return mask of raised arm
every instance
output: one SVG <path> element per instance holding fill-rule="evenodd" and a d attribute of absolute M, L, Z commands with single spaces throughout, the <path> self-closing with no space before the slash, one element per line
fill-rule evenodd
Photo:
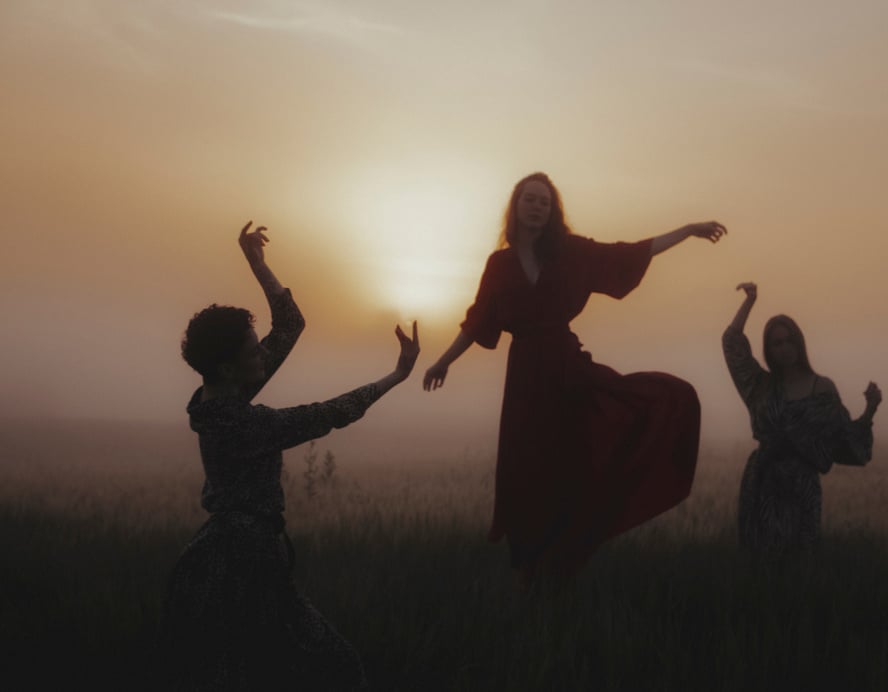
<path fill-rule="evenodd" d="M 698 237 L 707 239 L 714 243 L 727 233 L 727 229 L 720 223 L 715 221 L 695 223 L 686 225 L 672 231 L 651 238 L 650 252 L 652 257 L 676 245 L 690 237 Z"/>
<path fill-rule="evenodd" d="M 238 430 L 237 444 L 243 445 L 251 454 L 287 449 L 327 434 L 334 428 L 342 428 L 361 418 L 369 407 L 394 386 L 405 380 L 411 372 L 420 351 L 417 326 L 414 321 L 412 338 L 408 337 L 398 326 L 395 331 L 400 343 L 400 354 L 395 368 L 392 372 L 378 380 L 326 401 L 286 408 L 276 409 L 260 406 L 252 406 L 253 417 L 248 430 Z"/>
<path fill-rule="evenodd" d="M 420 350 L 417 325 L 415 320 L 412 326 L 412 338 L 408 337 L 397 324 L 395 332 L 400 344 L 400 354 L 394 370 L 376 382 L 375 386 L 379 389 L 380 396 L 393 387 L 407 379 L 414 366 Z"/>
<path fill-rule="evenodd" d="M 858 420 L 866 424 L 871 424 L 876 411 L 881 403 L 882 395 L 880 390 L 876 383 L 870 381 L 864 393 L 866 404 L 864 412 Z"/>
<path fill-rule="evenodd" d="M 745 298 L 729 326 L 742 332 L 743 331 L 750 312 L 757 298 L 757 287 L 755 283 L 750 282 L 746 282 L 738 285 L 735 290 L 743 290 L 745 293 Z"/>
<path fill-rule="evenodd" d="M 757 296 L 757 289 L 755 283 L 743 283 L 737 286 L 737 290 L 745 290 L 746 298 L 732 321 L 724 332 L 722 338 L 723 354 L 732 379 L 742 399 L 747 406 L 751 406 L 766 380 L 768 375 L 753 356 L 749 342 L 743 331 L 747 318 Z"/>
<path fill-rule="evenodd" d="M 239 244 L 252 271 L 269 301 L 276 295 L 282 294 L 285 290 L 266 263 L 264 256 L 264 245 L 270 241 L 266 234 L 267 227 L 261 225 L 252 231 L 249 230 L 253 221 L 248 221 L 241 231 L 239 238 Z"/>
<path fill-rule="evenodd" d="M 452 343 L 435 364 L 428 368 L 423 379 L 423 389 L 427 391 L 433 391 L 442 386 L 446 377 L 448 371 L 449 365 L 465 352 L 473 343 L 473 339 L 469 336 L 461 329 L 457 336 Z"/>
<path fill-rule="evenodd" d="M 242 393 L 249 401 L 260 391 L 284 361 L 304 329 L 305 321 L 287 288 L 283 287 L 265 262 L 264 245 L 269 242 L 266 226 L 260 226 L 250 232 L 251 220 L 242 229 L 239 236 L 239 244 L 250 267 L 265 295 L 270 308 L 272 324 L 271 331 L 261 340 L 265 373 L 263 379 L 242 389 Z"/>
<path fill-rule="evenodd" d="M 808 408 L 812 421 L 816 421 L 816 428 L 812 430 L 811 426 L 801 426 L 789 432 L 791 441 L 804 457 L 822 473 L 826 473 L 835 464 L 850 466 L 863 466 L 871 461 L 873 448 L 873 416 L 881 401 L 881 393 L 876 383 L 870 382 L 864 393 L 866 404 L 865 412 L 858 419 L 852 419 L 847 409 L 842 402 L 835 384 L 828 377 L 818 376 L 815 391 L 819 396 L 812 398 Z"/>
<path fill-rule="evenodd" d="M 863 394 L 865 399 L 865 408 L 860 417 L 856 419 L 856 422 L 866 426 L 871 426 L 874 416 L 882 400 L 882 394 L 880 389 L 875 382 L 870 381 Z M 834 395 L 840 402 L 840 396 L 835 384 L 830 378 L 818 375 L 816 393 L 827 392 Z"/>
<path fill-rule="evenodd" d="M 301 443 L 328 434 L 332 428 L 341 428 L 362 417 L 368 407 L 392 388 L 407 379 L 412 371 L 420 351 L 417 324 L 414 320 L 412 327 L 412 338 L 408 337 L 398 325 L 395 332 L 400 344 L 400 353 L 394 370 L 375 382 L 364 386 L 326 402 L 288 409 L 293 422 L 288 427 L 289 438 L 283 448 L 291 447 Z"/>

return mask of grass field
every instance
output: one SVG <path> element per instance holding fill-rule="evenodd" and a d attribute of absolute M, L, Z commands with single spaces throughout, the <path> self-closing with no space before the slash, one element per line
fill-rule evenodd
<path fill-rule="evenodd" d="M 304 493 L 304 448 L 287 453 L 288 525 L 299 555 L 300 578 L 308 595 L 360 652 L 375 690 L 886 690 L 888 684 L 888 459 L 881 454 L 865 469 L 837 468 L 824 479 L 824 543 L 817 555 L 785 564 L 751 564 L 735 547 L 733 519 L 740 474 L 749 444 L 704 447 L 693 496 L 678 508 L 604 547 L 585 569 L 573 593 L 525 597 L 514 590 L 505 547 L 484 541 L 492 500 L 492 458 L 471 458 L 412 467 L 405 462 L 362 467 L 359 459 L 338 459 L 334 479 L 309 500 Z M 197 504 L 201 478 L 194 442 L 187 430 L 94 423 L 57 425 L 51 431 L 28 424 L 4 424 L 0 495 L 0 662 L 5 689 L 152 689 L 154 637 L 166 576 L 181 549 L 205 517 Z"/>

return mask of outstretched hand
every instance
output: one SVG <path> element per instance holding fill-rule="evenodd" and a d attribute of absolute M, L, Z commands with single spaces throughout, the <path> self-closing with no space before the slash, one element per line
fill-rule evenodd
<path fill-rule="evenodd" d="M 412 339 L 405 334 L 399 325 L 396 326 L 395 333 L 400 343 L 400 352 L 396 367 L 396 372 L 401 379 L 406 379 L 411 373 L 420 352 L 417 323 L 414 319 L 412 327 Z"/>
<path fill-rule="evenodd" d="M 684 226 L 688 235 L 707 239 L 714 243 L 718 241 L 721 237 L 727 233 L 726 227 L 720 223 L 715 221 L 695 223 Z"/>
<path fill-rule="evenodd" d="M 752 282 L 745 282 L 737 285 L 736 290 L 743 290 L 746 295 L 746 299 L 753 303 L 757 297 L 757 285 Z"/>
<path fill-rule="evenodd" d="M 442 386 L 446 378 L 448 370 L 448 366 L 437 363 L 427 369 L 423 381 L 423 389 L 426 391 L 433 391 Z"/>
<path fill-rule="evenodd" d="M 881 402 L 882 398 L 881 392 L 879 388 L 872 380 L 868 385 L 864 393 L 865 398 L 867 405 L 873 412 L 877 409 Z"/>
<path fill-rule="evenodd" d="M 263 247 L 269 240 L 265 233 L 267 229 L 265 226 L 259 226 L 254 231 L 249 231 L 253 221 L 248 221 L 246 225 L 241 230 L 238 241 L 241 248 L 247 260 L 251 266 L 264 263 L 264 252 Z"/>

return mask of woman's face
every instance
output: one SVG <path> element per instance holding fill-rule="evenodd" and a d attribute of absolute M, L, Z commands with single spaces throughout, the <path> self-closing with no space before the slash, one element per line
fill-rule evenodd
<path fill-rule="evenodd" d="M 791 337 L 790 331 L 784 325 L 777 324 L 770 330 L 767 340 L 767 346 L 770 357 L 772 361 L 783 369 L 794 366 L 798 360 L 798 349 Z"/>
<path fill-rule="evenodd" d="M 524 184 L 517 201 L 516 214 L 519 225 L 530 230 L 539 230 L 545 227 L 549 219 L 551 210 L 551 194 L 547 185 L 541 181 L 531 180 Z"/>
<path fill-rule="evenodd" d="M 267 350 L 260 342 L 254 329 L 250 328 L 243 346 L 235 359 L 231 361 L 224 366 L 227 370 L 226 374 L 239 384 L 248 385 L 261 381 L 265 375 L 265 357 Z"/>

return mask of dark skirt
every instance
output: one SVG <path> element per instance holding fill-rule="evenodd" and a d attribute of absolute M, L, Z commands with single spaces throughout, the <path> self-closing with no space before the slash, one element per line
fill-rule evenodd
<path fill-rule="evenodd" d="M 541 572 L 556 576 L 573 576 L 604 542 L 643 523 L 682 502 L 690 494 L 696 466 L 700 427 L 700 404 L 693 386 L 667 373 L 643 372 L 624 375 L 592 360 L 571 332 L 539 333 L 514 340 L 510 349 L 499 436 L 494 516 L 489 538 L 495 542 L 505 536 L 510 544 L 511 565 L 531 577 Z"/>
<path fill-rule="evenodd" d="M 264 517 L 241 512 L 214 513 L 190 542 L 175 565 L 169 581 L 159 641 L 167 687 L 179 690 L 298 690 L 338 691 L 367 689 L 362 664 L 354 649 L 294 586 L 291 576 L 291 561 L 280 517 Z"/>
<path fill-rule="evenodd" d="M 742 477 L 738 510 L 738 533 L 741 546 L 750 551 L 775 555 L 809 551 L 819 543 L 821 529 L 822 495 L 819 471 L 794 454 L 770 450 L 767 446 L 750 454 Z"/>

